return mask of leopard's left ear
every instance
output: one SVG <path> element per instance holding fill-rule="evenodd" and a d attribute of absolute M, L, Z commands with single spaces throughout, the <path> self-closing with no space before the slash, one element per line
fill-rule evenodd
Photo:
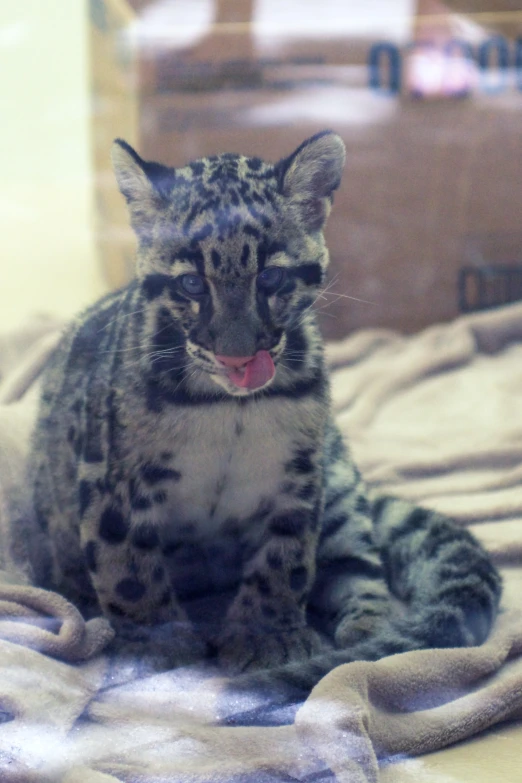
<path fill-rule="evenodd" d="M 288 198 L 309 232 L 319 231 L 323 228 L 331 208 L 333 192 L 339 187 L 345 160 L 345 146 L 340 137 L 332 131 L 323 131 L 304 141 L 290 156 L 279 163 L 279 187 L 282 194 Z"/>

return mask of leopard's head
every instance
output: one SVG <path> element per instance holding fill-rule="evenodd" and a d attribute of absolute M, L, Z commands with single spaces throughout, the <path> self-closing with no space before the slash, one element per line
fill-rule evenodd
<path fill-rule="evenodd" d="M 150 332 L 152 344 L 161 327 L 173 334 L 179 367 L 192 368 L 193 383 L 216 384 L 230 394 L 242 396 L 263 390 L 275 382 L 287 380 L 307 367 L 306 325 L 312 323 L 310 309 L 324 281 L 328 258 L 323 232 L 334 194 L 340 183 L 346 150 L 339 136 L 327 130 L 306 140 L 290 155 L 275 164 L 235 154 L 225 154 L 201 159 L 176 169 L 143 160 L 126 142 L 116 140 L 112 155 L 119 188 L 128 202 L 132 225 L 139 242 L 137 277 L 146 300 L 151 303 Z"/>

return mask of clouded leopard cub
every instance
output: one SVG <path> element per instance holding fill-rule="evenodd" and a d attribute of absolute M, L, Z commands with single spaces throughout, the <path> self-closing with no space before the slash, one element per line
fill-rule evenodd
<path fill-rule="evenodd" d="M 112 152 L 116 176 L 139 241 L 137 276 L 127 287 L 100 300 L 68 328 L 46 372 L 34 447 L 34 497 L 43 536 L 34 542 L 37 577 L 43 585 L 60 590 L 88 611 L 103 611 L 113 623 L 158 624 L 174 620 L 171 643 L 174 661 L 179 629 L 188 627 L 184 604 L 194 596 L 234 589 L 214 641 L 218 659 L 240 672 L 310 657 L 320 649 L 318 630 L 338 648 L 299 669 L 310 685 L 330 666 L 357 655 L 372 658 L 415 647 L 476 644 L 486 638 L 501 596 L 499 577 L 478 542 L 437 514 L 392 499 L 370 504 L 362 480 L 331 417 L 328 378 L 312 305 L 325 279 L 328 256 L 322 233 L 346 157 L 341 138 L 327 131 L 306 140 L 294 153 L 274 165 L 232 153 L 205 158 L 176 169 L 145 161 L 125 142 L 117 141 Z M 408 615 L 391 620 L 391 593 L 409 602 Z"/>

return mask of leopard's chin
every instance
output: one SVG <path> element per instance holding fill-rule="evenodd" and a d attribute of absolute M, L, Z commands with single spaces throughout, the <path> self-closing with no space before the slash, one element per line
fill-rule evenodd
<path fill-rule="evenodd" d="M 240 387 L 233 383 L 226 374 L 220 373 L 214 373 L 208 375 L 212 380 L 215 383 L 225 390 L 230 396 L 239 397 L 243 397 L 252 396 L 266 389 L 273 384 L 277 371 L 277 369 L 273 376 L 263 384 L 255 388 Z"/>

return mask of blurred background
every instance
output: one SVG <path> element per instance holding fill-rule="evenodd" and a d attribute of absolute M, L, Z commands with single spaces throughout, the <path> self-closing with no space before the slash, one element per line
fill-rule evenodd
<path fill-rule="evenodd" d="M 146 157 L 176 166 L 203 155 L 232 150 L 276 161 L 318 130 L 331 127 L 343 137 L 348 150 L 345 174 L 327 230 L 332 262 L 328 294 L 319 302 L 323 332 L 334 340 L 356 329 L 376 326 L 414 332 L 429 324 L 454 318 L 460 310 L 476 309 L 522 298 L 522 2 L 503 0 L 233 0 L 4 0 L 0 3 L 1 113 L 0 233 L 2 245 L 0 285 L 0 329 L 9 328 L 37 311 L 67 318 L 106 291 L 125 283 L 133 273 L 134 242 L 109 164 L 111 139 L 121 135 Z"/>

